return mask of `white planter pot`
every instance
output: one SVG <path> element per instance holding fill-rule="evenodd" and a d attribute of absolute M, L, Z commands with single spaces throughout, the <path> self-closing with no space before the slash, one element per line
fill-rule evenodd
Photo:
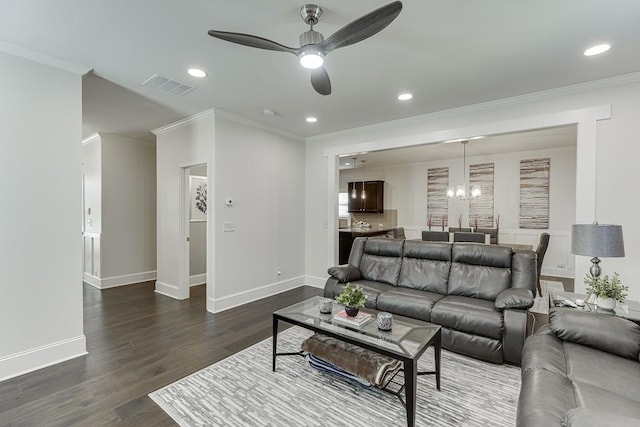
<path fill-rule="evenodd" d="M 616 305 L 616 300 L 613 298 L 602 298 L 598 297 L 596 301 L 598 308 L 606 310 L 614 310 L 614 309 Z"/>

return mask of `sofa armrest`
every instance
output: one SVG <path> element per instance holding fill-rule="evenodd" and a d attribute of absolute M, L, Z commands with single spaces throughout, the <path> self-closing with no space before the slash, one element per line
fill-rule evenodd
<path fill-rule="evenodd" d="M 611 315 L 584 312 L 571 308 L 551 308 L 550 313 L 550 328 L 559 339 L 570 342 L 587 346 L 629 359 L 638 360 L 640 353 L 640 326 L 628 320 Z"/>
<path fill-rule="evenodd" d="M 508 288 L 498 294 L 495 301 L 495 308 L 501 311 L 505 309 L 527 309 L 533 306 L 534 302 L 533 295 L 529 289 L 521 288 Z"/>
<path fill-rule="evenodd" d="M 339 266 L 328 268 L 328 274 L 337 279 L 339 282 L 344 283 L 352 281 L 356 281 L 361 279 L 361 274 L 359 269 L 351 265 L 348 264 Z"/>
<path fill-rule="evenodd" d="M 503 319 L 504 325 L 502 341 L 503 347 L 503 357 L 506 362 L 517 366 L 521 366 L 522 355 L 522 351 L 526 337 L 528 314 L 528 310 L 522 309 L 505 309 L 503 312 Z"/>

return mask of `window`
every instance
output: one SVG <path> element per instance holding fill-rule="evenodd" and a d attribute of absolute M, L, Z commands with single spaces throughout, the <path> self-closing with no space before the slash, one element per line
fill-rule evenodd
<path fill-rule="evenodd" d="M 339 201 L 338 205 L 339 211 L 339 218 L 347 218 L 349 217 L 348 208 L 348 193 L 344 192 L 346 193 L 339 193 Z"/>

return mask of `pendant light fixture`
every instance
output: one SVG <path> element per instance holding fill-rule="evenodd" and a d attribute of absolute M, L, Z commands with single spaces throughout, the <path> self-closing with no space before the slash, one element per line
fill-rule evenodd
<path fill-rule="evenodd" d="M 362 186 L 361 199 L 364 200 L 365 200 L 366 196 L 365 187 L 365 162 L 367 161 L 363 160 L 362 161 L 362 175 L 363 177 L 362 182 Z"/>
<path fill-rule="evenodd" d="M 460 141 L 463 146 L 463 174 L 462 184 L 455 187 L 455 191 L 451 186 L 447 191 L 447 197 L 450 199 L 455 198 L 459 200 L 469 200 L 470 198 L 474 199 L 478 198 L 481 194 L 481 190 L 479 186 L 474 186 L 471 190 L 470 197 L 467 196 L 466 175 L 466 144 L 468 144 L 468 141 Z"/>
<path fill-rule="evenodd" d="M 356 199 L 357 197 L 357 193 L 355 179 L 354 177 L 354 181 L 351 193 L 351 197 L 352 199 Z M 357 165 L 356 166 L 357 157 L 354 157 L 353 160 L 353 165 L 352 169 L 355 169 Z"/>

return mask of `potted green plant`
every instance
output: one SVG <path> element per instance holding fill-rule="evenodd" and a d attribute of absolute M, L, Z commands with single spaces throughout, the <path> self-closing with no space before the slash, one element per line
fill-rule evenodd
<path fill-rule="evenodd" d="M 585 277 L 584 282 L 587 285 L 586 290 L 589 295 L 596 295 L 597 298 L 596 303 L 598 307 L 607 310 L 614 310 L 616 303 L 616 301 L 621 303 L 625 301 L 629 287 L 622 284 L 617 273 L 615 273 L 611 279 L 608 275 L 596 277 L 589 274 Z"/>
<path fill-rule="evenodd" d="M 348 316 L 354 317 L 358 314 L 359 308 L 363 307 L 367 301 L 367 297 L 363 289 L 360 285 L 352 286 L 351 283 L 347 283 L 341 293 L 335 297 L 335 301 L 345 306 L 345 310 Z"/>

